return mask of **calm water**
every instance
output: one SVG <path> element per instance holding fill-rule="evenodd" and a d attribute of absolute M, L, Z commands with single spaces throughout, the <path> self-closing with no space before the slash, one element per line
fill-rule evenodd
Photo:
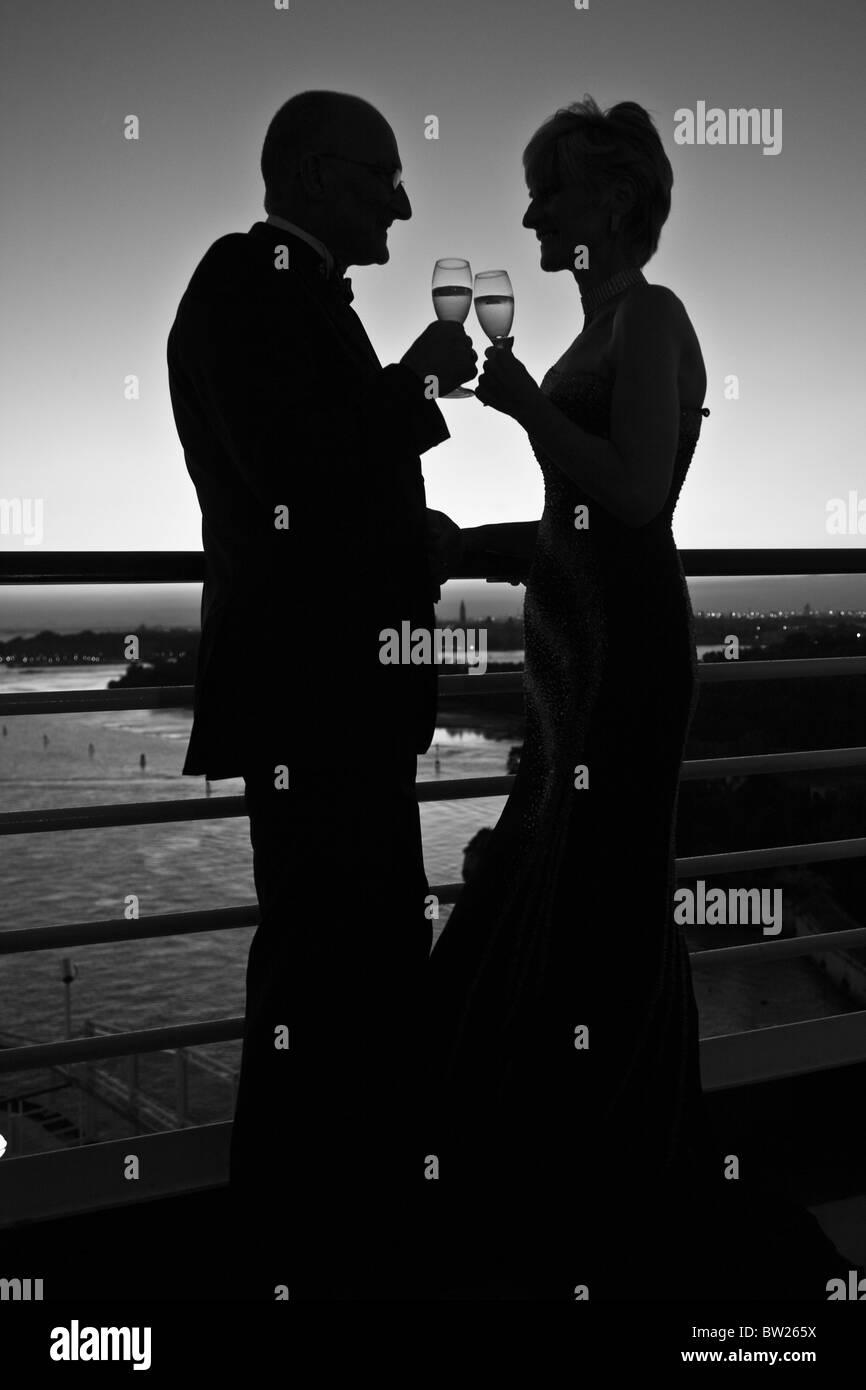
<path fill-rule="evenodd" d="M 126 896 L 138 895 L 140 915 L 255 903 L 248 821 L 242 816 L 222 820 L 12 836 L 2 838 L 0 930 L 123 916 Z M 253 928 L 165 939 L 37 952 L 0 958 L 0 1030 L 48 1041 L 64 1036 L 63 956 L 72 957 L 78 972 L 72 988 L 72 1032 L 81 1033 L 86 1017 L 127 1029 L 243 1014 L 246 957 Z M 192 717 L 188 711 L 161 710 L 7 717 L 0 741 L 0 781 L 3 811 L 203 796 L 205 779 L 180 775 Z M 772 966 L 694 972 L 704 1035 L 847 1011 L 851 1006 L 803 959 Z M 505 801 L 500 797 L 424 804 L 421 809 L 425 859 L 430 884 L 460 880 L 463 848 L 478 828 L 494 824 Z M 439 729 L 430 752 L 419 759 L 419 780 L 504 774 L 511 740 Z M 0 692 L 102 688 L 125 667 L 49 668 L 22 671 L 0 666 Z M 230 1067 L 239 1065 L 240 1044 L 221 1044 L 207 1051 Z M 240 779 L 212 783 L 213 797 L 244 794 Z M 376 756 L 360 730 L 357 756 Z"/>
<path fill-rule="evenodd" d="M 247 821 L 243 818 L 4 837 L 0 870 L 3 904 L 0 930 L 123 916 L 125 896 L 138 894 L 140 915 L 256 903 Z M 141 1027 L 243 1013 L 245 960 L 253 928 L 5 957 L 0 964 L 0 1028 L 48 1041 L 64 1035 L 61 958 L 71 955 L 79 971 L 72 988 L 74 1032 L 87 1017 Z M 4 811 L 204 796 L 204 778 L 181 776 L 192 717 L 187 710 L 140 711 L 8 717 L 0 741 L 0 783 Z M 504 797 L 421 806 L 425 859 L 430 884 L 460 881 L 463 847 L 479 827 L 496 823 Z M 419 780 L 504 774 L 511 741 L 441 729 L 430 752 L 419 760 Z M 102 688 L 125 667 L 52 667 L 24 672 L 0 666 L 0 692 Z M 242 795 L 245 787 L 239 778 L 212 783 L 213 797 Z M 358 756 L 371 757 L 370 744 L 359 731 Z M 236 1055 L 235 1045 L 226 1045 L 223 1055 Z"/>

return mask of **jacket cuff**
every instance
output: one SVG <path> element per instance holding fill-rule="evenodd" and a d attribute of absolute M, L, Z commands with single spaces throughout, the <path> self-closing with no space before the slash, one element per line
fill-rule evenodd
<path fill-rule="evenodd" d="M 388 393 L 410 430 L 415 449 L 419 455 L 450 437 L 448 427 L 435 399 L 428 399 L 425 395 L 424 382 L 414 373 L 400 362 L 383 367 L 383 375 Z"/>

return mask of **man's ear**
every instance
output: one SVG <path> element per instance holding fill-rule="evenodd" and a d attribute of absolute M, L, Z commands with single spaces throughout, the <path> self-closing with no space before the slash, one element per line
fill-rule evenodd
<path fill-rule="evenodd" d="M 310 200 L 320 201 L 325 195 L 326 189 L 324 171 L 322 161 L 316 153 L 308 153 L 300 157 L 298 174 L 305 194 Z"/>

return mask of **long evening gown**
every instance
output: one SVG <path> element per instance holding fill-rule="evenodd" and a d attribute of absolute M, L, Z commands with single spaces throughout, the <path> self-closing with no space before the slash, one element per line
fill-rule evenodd
<path fill-rule="evenodd" d="M 679 773 L 696 693 L 696 656 L 689 594 L 670 524 L 708 410 L 682 409 L 673 477 L 664 508 L 648 526 L 629 528 L 591 500 L 533 445 L 544 478 L 545 502 L 525 594 L 525 737 L 516 782 L 475 872 L 465 886 L 430 959 L 428 1144 L 438 1163 L 436 1228 L 452 1278 L 470 1287 L 474 1259 L 517 1278 L 536 1291 L 490 1296 L 571 1297 L 571 1286 L 629 1287 L 629 1267 L 648 1258 L 640 1243 L 667 1240 L 669 1194 L 682 1194 L 712 1160 L 700 1082 L 697 1013 L 683 931 L 673 920 L 674 834 Z M 569 418 L 593 435 L 608 436 L 612 383 L 592 373 L 565 374 L 552 367 L 541 388 Z M 576 507 L 588 507 L 588 527 L 575 528 Z"/>

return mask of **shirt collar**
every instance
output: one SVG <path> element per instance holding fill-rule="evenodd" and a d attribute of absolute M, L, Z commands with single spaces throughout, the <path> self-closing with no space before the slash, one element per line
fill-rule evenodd
<path fill-rule="evenodd" d="M 333 256 L 326 246 L 322 242 L 299 226 L 275 214 L 268 214 L 266 220 L 268 224 L 274 225 L 288 231 L 311 246 L 323 258 L 326 278 L 330 279 L 335 272 L 335 264 Z"/>

